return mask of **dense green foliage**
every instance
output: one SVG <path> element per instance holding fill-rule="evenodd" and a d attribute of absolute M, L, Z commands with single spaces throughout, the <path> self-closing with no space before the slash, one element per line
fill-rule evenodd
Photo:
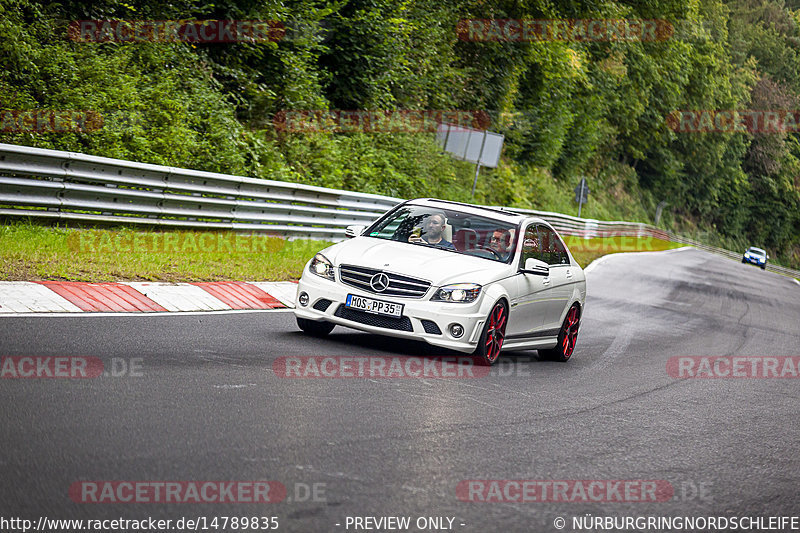
<path fill-rule="evenodd" d="M 584 216 L 652 220 L 658 202 L 668 202 L 661 223 L 682 232 L 710 234 L 727 243 L 762 245 L 787 262 L 800 265 L 800 135 L 795 132 L 773 133 L 677 132 L 668 127 L 667 116 L 679 110 L 794 110 L 800 94 L 800 12 L 776 0 L 621 2 L 401 0 L 328 0 L 272 3 L 224 0 L 215 4 L 182 0 L 166 4 L 149 0 L 103 0 L 86 4 L 76 1 L 0 0 L 0 109 L 96 110 L 108 119 L 98 132 L 50 133 L 0 133 L 0 142 L 55 148 L 128 159 L 407 197 L 430 195 L 468 201 L 474 168 L 441 154 L 430 133 L 287 132 L 275 127 L 273 117 L 285 110 L 364 109 L 452 109 L 489 111 L 491 128 L 507 135 L 501 167 L 482 171 L 475 201 L 575 213 L 572 190 L 580 176 L 588 176 L 592 194 Z M 288 32 L 279 42 L 222 44 L 152 43 L 81 43 L 67 39 L 66 21 L 88 19 L 237 19 L 282 20 Z M 456 30 L 459 19 L 667 19 L 676 31 L 658 41 L 611 41 L 472 42 L 459 39 Z"/>

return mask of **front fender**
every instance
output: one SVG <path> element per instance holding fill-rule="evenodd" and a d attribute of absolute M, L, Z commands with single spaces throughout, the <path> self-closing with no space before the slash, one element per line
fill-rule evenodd
<path fill-rule="evenodd" d="M 481 302 L 480 311 L 484 316 L 488 316 L 495 304 L 500 300 L 504 300 L 508 309 L 510 309 L 511 298 L 507 289 L 500 283 L 494 283 L 485 288 L 485 293 Z"/>

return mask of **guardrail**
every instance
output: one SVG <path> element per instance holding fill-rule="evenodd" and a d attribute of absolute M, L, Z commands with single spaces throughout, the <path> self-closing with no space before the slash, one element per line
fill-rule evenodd
<path fill-rule="evenodd" d="M 0 215 L 36 217 L 87 223 L 142 224 L 162 227 L 225 230 L 248 232 L 269 232 L 293 238 L 303 237 L 338 241 L 344 238 L 347 225 L 367 225 L 391 207 L 404 200 L 397 198 L 298 184 L 147 164 L 75 153 L 4 144 L 0 144 Z M 600 221 L 543 211 L 507 208 L 511 211 L 538 216 L 553 225 L 559 233 L 586 237 L 621 236 L 652 237 L 686 244 L 737 260 L 741 258 L 740 254 L 687 239 L 647 224 L 622 221 Z M 800 272 L 770 264 L 768 270 L 799 278 Z"/>
<path fill-rule="evenodd" d="M 93 223 L 142 224 L 170 227 L 262 232 L 274 232 L 282 235 L 336 240 L 344 238 L 345 226 L 353 224 L 367 224 L 402 199 L 318 187 L 140 163 L 75 153 L 0 144 L 0 205 L 10 205 L 0 209 L 1 215 L 21 215 Z"/>
<path fill-rule="evenodd" d="M 741 262 L 743 252 L 736 252 L 704 244 L 656 227 L 648 224 L 620 221 L 600 221 L 575 217 L 558 213 L 512 208 L 511 211 L 529 214 L 545 219 L 561 234 L 568 235 L 582 236 L 587 238 L 596 237 L 618 236 L 651 237 L 688 245 Z M 767 270 L 800 279 L 800 271 L 791 269 L 778 265 L 768 263 Z"/>

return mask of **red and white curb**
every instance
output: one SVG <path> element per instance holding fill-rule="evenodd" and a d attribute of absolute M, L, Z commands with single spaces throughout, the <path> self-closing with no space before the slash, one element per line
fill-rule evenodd
<path fill-rule="evenodd" d="M 140 312 L 147 313 L 279 309 L 293 307 L 297 286 L 296 282 L 208 282 L 186 283 L 130 282 L 97 283 L 40 281 L 36 282 L 0 282 L 0 315 L 20 313 Z"/>

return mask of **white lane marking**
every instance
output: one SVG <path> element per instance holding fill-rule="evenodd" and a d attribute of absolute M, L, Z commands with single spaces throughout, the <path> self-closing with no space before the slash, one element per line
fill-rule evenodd
<path fill-rule="evenodd" d="M 652 251 L 626 252 L 619 252 L 607 254 L 596 259 L 584 269 L 584 273 L 587 274 L 610 258 L 618 256 L 627 256 L 639 254 L 665 254 L 695 249 L 689 245 L 684 247 L 666 250 Z"/>
<path fill-rule="evenodd" d="M 584 270 L 584 274 L 587 274 L 596 268 L 599 264 L 603 263 L 606 258 L 610 256 L 609 255 L 605 255 L 596 259 L 589 264 Z"/>
<path fill-rule="evenodd" d="M 252 285 L 255 285 L 275 298 L 288 307 L 294 307 L 298 284 L 293 282 L 248 282 Z"/>
<path fill-rule="evenodd" d="M 1 282 L 0 287 L 0 314 L 37 313 L 57 312 L 80 313 L 81 309 L 44 285 L 31 282 Z"/>
<path fill-rule="evenodd" d="M 53 312 L 40 312 L 0 313 L 0 321 L 2 318 L 21 317 L 37 317 L 50 318 L 69 317 L 73 318 L 116 317 L 165 317 L 207 315 L 237 314 L 252 313 L 293 313 L 294 309 L 268 309 L 254 310 L 247 309 L 243 310 L 196 311 L 182 312 L 85 312 L 75 313 Z"/>
<path fill-rule="evenodd" d="M 697 248 L 691 246 L 683 246 L 683 247 L 662 251 L 665 253 L 670 253 L 688 250 L 692 250 Z"/>
<path fill-rule="evenodd" d="M 127 282 L 123 284 L 131 287 L 157 303 L 169 311 L 199 311 L 230 310 L 230 307 L 204 290 L 194 285 L 183 283 L 178 284 L 158 282 Z"/>

